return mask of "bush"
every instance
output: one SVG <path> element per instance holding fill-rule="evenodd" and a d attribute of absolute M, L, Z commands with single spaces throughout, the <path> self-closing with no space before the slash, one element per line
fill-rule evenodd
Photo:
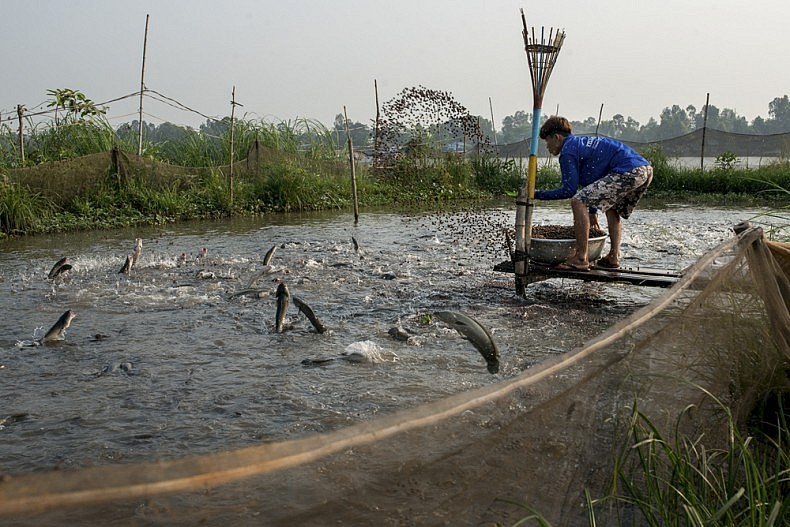
<path fill-rule="evenodd" d="M 511 159 L 505 160 L 493 157 L 476 157 L 471 160 L 471 165 L 475 183 L 479 189 L 496 194 L 503 194 L 517 192 L 522 184 L 523 178 L 521 167 L 516 164 L 515 160 Z"/>
<path fill-rule="evenodd" d="M 0 230 L 4 233 L 12 234 L 16 233 L 25 234 L 36 230 L 42 219 L 46 219 L 51 213 L 51 204 L 39 194 L 33 193 L 17 184 L 8 184 L 0 182 Z"/>

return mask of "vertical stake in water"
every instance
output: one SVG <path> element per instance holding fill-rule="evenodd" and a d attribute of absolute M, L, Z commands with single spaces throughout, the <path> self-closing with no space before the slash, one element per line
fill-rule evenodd
<path fill-rule="evenodd" d="M 532 232 L 532 217 L 537 169 L 537 156 L 541 113 L 543 98 L 548 81 L 565 37 L 564 31 L 550 29 L 546 38 L 545 28 L 541 28 L 540 37 L 536 37 L 534 28 L 530 31 L 527 26 L 523 9 L 522 8 L 523 37 L 532 84 L 533 98 L 532 133 L 528 166 L 528 178 L 517 197 L 515 227 L 516 247 L 514 258 L 516 293 L 521 296 L 525 296 Z"/>
<path fill-rule="evenodd" d="M 343 108 L 344 112 L 345 132 L 346 130 L 351 176 L 352 191 L 354 214 L 354 220 L 355 226 L 358 222 L 359 216 L 359 212 L 357 192 L 357 185 L 355 169 L 355 163 L 352 138 L 350 133 L 345 105 Z"/>

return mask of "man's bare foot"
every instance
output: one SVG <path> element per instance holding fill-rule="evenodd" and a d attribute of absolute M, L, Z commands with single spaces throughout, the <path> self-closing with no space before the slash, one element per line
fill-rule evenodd
<path fill-rule="evenodd" d="M 562 270 L 585 271 L 590 271 L 590 263 L 584 260 L 574 259 L 569 259 L 564 262 L 560 263 L 555 266 L 555 269 Z"/>
<path fill-rule="evenodd" d="M 619 262 L 617 258 L 611 255 L 608 255 L 596 261 L 596 265 L 600 267 L 616 269 L 620 267 Z"/>

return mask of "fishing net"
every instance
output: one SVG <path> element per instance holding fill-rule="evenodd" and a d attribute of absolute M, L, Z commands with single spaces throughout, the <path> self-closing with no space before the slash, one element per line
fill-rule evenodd
<path fill-rule="evenodd" d="M 659 147 L 665 155 L 675 157 L 700 157 L 703 143 L 705 156 L 716 157 L 728 151 L 740 157 L 766 157 L 786 158 L 790 153 L 790 133 L 762 135 L 727 132 L 710 128 L 699 129 L 684 135 L 662 140 L 650 142 L 622 141 L 637 150 L 642 151 L 648 146 Z M 495 152 L 498 156 L 511 158 L 528 157 L 531 143 L 530 137 L 521 142 L 494 146 Z M 539 157 L 547 157 L 550 155 L 542 142 L 538 147 Z M 587 132 L 577 132 L 581 135 L 587 135 Z"/>
<path fill-rule="evenodd" d="M 768 242 L 760 229 L 748 228 L 701 258 L 673 288 L 587 344 L 546 361 L 509 380 L 328 433 L 212 454 L 144 463 L 5 475 L 0 482 L 0 516 L 4 525 L 88 524 L 117 525 L 198 525 L 475 525 L 512 524 L 526 515 L 524 505 L 533 508 L 555 525 L 587 525 L 584 492 L 604 497 L 613 479 L 613 457 L 622 446 L 624 427 L 635 405 L 661 430 L 699 433 L 714 443 L 727 433 L 721 410 L 713 395 L 741 421 L 747 419 L 767 388 L 787 384 L 790 344 L 789 284 L 790 245 Z M 599 511 L 599 525 L 613 525 L 624 511 Z"/>
<path fill-rule="evenodd" d="M 89 195 L 106 186 L 124 186 L 132 182 L 149 189 L 163 189 L 185 187 L 197 188 L 205 178 L 216 174 L 227 180 L 230 173 L 230 164 L 211 167 L 188 167 L 175 165 L 116 149 L 106 152 L 101 152 L 70 159 L 55 161 L 27 167 L 7 169 L 7 182 L 23 185 L 49 199 L 56 204 L 62 206 L 67 204 L 77 197 Z M 286 153 L 261 145 L 258 141 L 254 141 L 249 148 L 247 157 L 234 163 L 234 176 L 240 179 L 256 177 L 267 164 L 287 162 L 314 170 L 320 173 L 336 171 L 338 166 L 345 167 L 347 163 L 336 160 L 311 159 Z"/>

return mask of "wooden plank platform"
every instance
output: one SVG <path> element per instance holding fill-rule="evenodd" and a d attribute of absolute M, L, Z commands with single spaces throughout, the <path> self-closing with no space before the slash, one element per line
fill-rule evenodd
<path fill-rule="evenodd" d="M 586 281 L 615 282 L 622 282 L 640 286 L 663 287 L 672 287 L 683 275 L 674 271 L 642 267 L 613 269 L 609 268 L 594 266 L 588 271 L 563 270 L 530 262 L 526 280 L 530 282 L 552 278 L 565 278 L 578 279 Z M 504 261 L 494 266 L 494 271 L 509 273 L 515 273 L 514 263 L 510 261 Z"/>

